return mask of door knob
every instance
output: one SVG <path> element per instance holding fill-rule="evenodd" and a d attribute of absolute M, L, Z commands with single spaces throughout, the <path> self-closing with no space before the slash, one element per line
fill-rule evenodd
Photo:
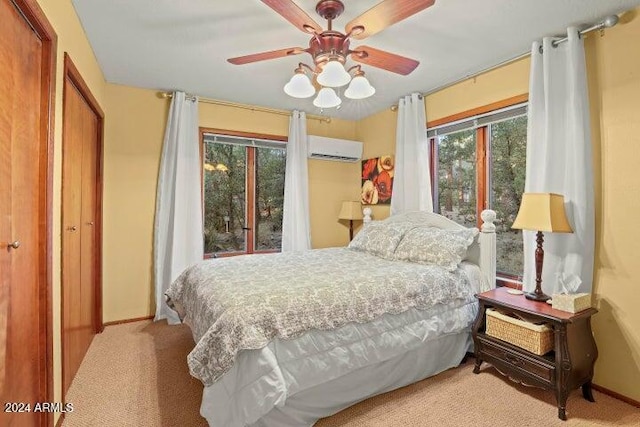
<path fill-rule="evenodd" d="M 20 241 L 17 240 L 9 244 L 8 245 L 7 247 L 10 249 L 17 249 L 19 248 L 21 244 Z"/>
<path fill-rule="evenodd" d="M 78 229 L 77 228 L 76 226 L 71 226 L 66 228 L 68 229 L 66 230 L 73 232 L 74 232 Z"/>
<path fill-rule="evenodd" d="M 94 224 L 94 222 L 93 221 L 85 223 L 90 226 L 93 226 Z"/>

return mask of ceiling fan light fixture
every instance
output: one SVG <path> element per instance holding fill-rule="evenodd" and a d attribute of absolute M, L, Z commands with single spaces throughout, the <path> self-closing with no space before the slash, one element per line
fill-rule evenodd
<path fill-rule="evenodd" d="M 313 102 L 314 106 L 321 108 L 331 108 L 339 106 L 343 100 L 340 99 L 332 88 L 324 87 L 318 92 L 317 96 Z"/>
<path fill-rule="evenodd" d="M 350 99 L 358 100 L 367 98 L 375 94 L 375 89 L 363 74 L 357 74 L 351 81 L 348 87 L 344 93 L 345 96 Z"/>
<path fill-rule="evenodd" d="M 296 72 L 291 78 L 289 82 L 284 86 L 284 92 L 288 95 L 292 97 L 299 98 L 309 98 L 315 94 L 315 89 L 310 80 L 304 72 Z"/>
<path fill-rule="evenodd" d="M 311 66 L 299 62 L 296 73 L 284 87 L 284 92 L 291 97 L 300 98 L 311 98 L 317 93 L 313 101 L 314 106 L 322 108 L 340 108 L 341 100 L 334 88 L 348 87 L 344 92 L 347 98 L 356 100 L 368 98 L 376 93 L 375 88 L 369 83 L 359 65 L 348 68 L 346 64 L 348 59 L 367 65 L 402 75 L 408 75 L 419 65 L 419 61 L 372 47 L 361 45 L 355 50 L 350 49 L 351 39 L 362 40 L 414 15 L 433 5 L 435 0 L 378 0 L 377 4 L 346 24 L 344 32 L 333 29 L 334 22 L 345 10 L 344 0 L 316 0 L 316 11 L 318 15 L 327 20 L 326 29 L 315 21 L 293 0 L 261 0 L 268 6 L 298 29 L 310 36 L 308 48 L 296 47 L 267 51 L 226 59 L 230 64 L 239 65 L 280 58 L 308 53 L 313 61 Z M 618 18 L 613 16 L 605 20 L 604 27 L 614 26 Z"/>
<path fill-rule="evenodd" d="M 351 80 L 351 76 L 345 69 L 342 63 L 336 59 L 333 59 L 326 63 L 323 68 L 321 73 L 318 75 L 317 80 L 319 84 L 325 87 L 340 87 L 348 84 Z"/>

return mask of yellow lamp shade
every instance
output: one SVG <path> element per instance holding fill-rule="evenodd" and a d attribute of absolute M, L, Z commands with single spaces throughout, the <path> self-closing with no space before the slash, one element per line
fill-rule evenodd
<path fill-rule="evenodd" d="M 361 203 L 358 201 L 343 201 L 342 204 L 341 210 L 339 214 L 338 219 L 347 220 L 359 220 L 363 218 Z"/>
<path fill-rule="evenodd" d="M 573 231 L 567 219 L 564 207 L 564 196 L 552 193 L 524 193 L 522 199 L 521 204 L 516 218 L 511 228 L 527 230 L 566 233 L 572 233 Z"/>

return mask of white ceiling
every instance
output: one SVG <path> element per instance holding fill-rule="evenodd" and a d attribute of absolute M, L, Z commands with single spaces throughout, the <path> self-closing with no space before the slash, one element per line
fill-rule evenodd
<path fill-rule="evenodd" d="M 312 103 L 312 98 L 300 100 L 288 97 L 282 89 L 300 60 L 311 63 L 311 57 L 307 54 L 237 66 L 227 63 L 226 58 L 296 46 L 307 47 L 309 38 L 259 0 L 181 0 L 72 0 L 107 81 L 114 83 L 158 90 L 181 90 L 209 98 L 289 110 L 298 109 L 314 114 L 322 113 Z M 358 101 L 345 99 L 340 109 L 324 110 L 323 114 L 355 121 L 389 107 L 400 97 L 415 91 L 426 92 L 526 52 L 534 40 L 544 36 L 561 35 L 567 26 L 591 24 L 610 14 L 623 12 L 640 4 L 640 0 L 436 0 L 435 5 L 363 41 L 352 40 L 352 47 L 367 45 L 419 60 L 420 64 L 412 74 L 404 76 L 363 65 L 368 78 L 377 91 L 371 98 Z M 380 0 L 344 0 L 345 13 L 334 21 L 334 29 L 342 30 L 347 22 L 377 4 Z M 326 23 L 315 11 L 316 0 L 293 0 L 326 29 Z"/>

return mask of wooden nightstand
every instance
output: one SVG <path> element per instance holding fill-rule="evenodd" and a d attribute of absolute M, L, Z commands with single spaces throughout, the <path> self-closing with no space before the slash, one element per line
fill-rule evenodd
<path fill-rule="evenodd" d="M 597 349 L 592 333 L 590 321 L 591 317 L 598 310 L 591 308 L 574 314 L 554 309 L 547 303 L 528 300 L 522 295 L 514 295 L 507 293 L 507 288 L 498 288 L 493 290 L 476 295 L 480 304 L 478 315 L 473 328 L 473 336 L 476 359 L 474 373 L 478 374 L 483 361 L 490 363 L 501 373 L 518 382 L 554 391 L 557 401 L 559 419 L 566 420 L 566 403 L 569 393 L 578 387 L 582 387 L 582 393 L 585 399 L 594 402 L 591 387 L 594 364 L 598 354 Z M 529 322 L 543 322 L 552 327 L 554 334 L 554 349 L 541 357 L 517 346 L 485 334 L 486 316 L 486 308 L 496 308 L 503 312 L 514 314 Z"/>

